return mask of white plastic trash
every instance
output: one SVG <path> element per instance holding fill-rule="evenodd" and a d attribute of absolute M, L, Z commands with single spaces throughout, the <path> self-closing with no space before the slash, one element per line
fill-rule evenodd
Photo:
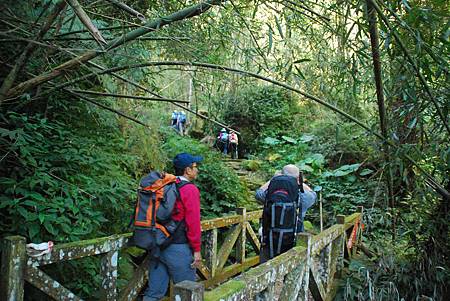
<path fill-rule="evenodd" d="M 27 244 L 26 247 L 27 254 L 32 257 L 38 257 L 47 254 L 51 253 L 51 252 L 53 248 L 54 244 L 51 240 L 47 242 L 39 243 L 40 244 L 31 243 Z"/>

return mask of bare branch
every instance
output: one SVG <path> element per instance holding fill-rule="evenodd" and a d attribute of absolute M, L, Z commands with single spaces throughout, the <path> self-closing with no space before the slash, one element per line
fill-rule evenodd
<path fill-rule="evenodd" d="M 92 22 L 91 20 L 77 0 L 67 0 L 67 1 L 74 11 L 80 20 L 85 26 L 92 36 L 97 42 L 101 47 L 103 43 L 105 46 L 107 43 L 105 39 L 102 36 L 100 32 Z"/>

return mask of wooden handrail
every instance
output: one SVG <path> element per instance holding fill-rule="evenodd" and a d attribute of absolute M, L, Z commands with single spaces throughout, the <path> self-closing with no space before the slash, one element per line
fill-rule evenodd
<path fill-rule="evenodd" d="M 228 280 L 239 273 L 244 273 L 234 280 L 229 281 L 207 293 L 204 300 L 216 300 L 214 296 L 223 296 L 219 299 L 233 300 L 229 297 L 223 298 L 226 291 L 228 296 L 241 296 L 241 299 L 247 299 L 262 291 L 273 295 L 273 279 L 281 276 L 286 277 L 286 289 L 282 292 L 284 300 L 289 300 L 293 283 L 300 281 L 307 290 L 309 282 L 304 279 L 311 277 L 310 291 L 316 300 L 321 300 L 330 295 L 332 290 L 326 285 L 333 282 L 334 275 L 343 265 L 344 256 L 349 257 L 355 254 L 357 242 L 361 240 L 361 231 L 359 226 L 362 216 L 362 210 L 347 217 L 342 216 L 338 217 L 338 224 L 332 226 L 314 237 L 302 236 L 306 243 L 287 252 L 247 272 L 248 268 L 258 265 L 260 243 L 251 222 L 261 218 L 262 210 L 247 213 L 245 208 L 238 208 L 238 214 L 204 221 L 201 222 L 205 245 L 205 259 L 198 270 L 199 275 L 202 279 L 200 288 L 207 288 Z M 116 288 L 118 257 L 118 252 L 128 246 L 132 232 L 94 239 L 55 245 L 51 253 L 37 258 L 27 256 L 25 252 L 25 239 L 21 237 L 7 237 L 2 241 L 3 249 L 1 262 L 3 274 L 1 274 L 0 300 L 23 300 L 23 282 L 27 281 L 55 299 L 63 299 L 73 295 L 73 300 L 81 300 L 61 284 L 42 271 L 39 267 L 59 262 L 103 254 L 101 272 L 103 276 L 102 292 L 107 300 L 133 300 L 145 283 L 149 258 L 145 259 L 137 269 L 128 286 L 119 293 Z M 330 278 L 325 284 L 319 277 L 313 263 L 320 258 L 319 262 Z M 228 227 L 222 242 L 218 241 L 218 231 Z M 248 257 L 247 245 L 251 246 L 256 256 Z M 198 290 L 199 285 L 187 285 Z M 326 262 L 320 262 L 324 258 L 328 258 Z M 235 255 L 232 251 L 235 246 Z"/>
<path fill-rule="evenodd" d="M 362 206 L 360 211 L 349 216 L 340 216 L 337 224 L 314 236 L 306 234 L 300 234 L 301 246 L 295 247 L 275 258 L 264 263 L 217 287 L 204 293 L 202 287 L 196 286 L 191 292 L 188 288 L 190 284 L 186 282 L 175 285 L 174 292 L 175 298 L 182 296 L 188 301 L 195 296 L 195 300 L 204 301 L 212 301 L 253 300 L 257 295 L 260 300 L 310 300 L 310 294 L 315 301 L 332 300 L 335 294 L 338 277 L 341 273 L 344 266 L 344 258 L 354 255 L 357 242 L 354 242 L 351 247 L 349 242 L 355 237 L 359 242 L 362 238 L 361 226 L 362 212 Z"/>
<path fill-rule="evenodd" d="M 38 257 L 28 257 L 25 252 L 25 238 L 17 237 L 13 239 L 4 239 L 2 243 L 7 251 L 2 253 L 2 270 L 5 265 L 5 271 L 15 272 L 13 268 L 8 269 L 8 264 L 20 257 L 20 261 L 23 266 L 24 274 L 17 275 L 11 278 L 8 272 L 0 276 L 5 288 L 0 295 L 0 300 L 8 300 L 11 295 L 18 296 L 13 300 L 23 300 L 23 282 L 26 280 L 40 289 L 45 293 L 57 299 L 69 295 L 75 295 L 42 271 L 39 267 L 64 261 L 73 260 L 96 255 L 103 255 L 102 272 L 107 281 L 103 283 L 105 292 L 109 300 L 126 300 L 139 292 L 140 288 L 136 289 L 136 282 L 141 286 L 145 285 L 147 273 L 148 257 L 136 271 L 133 277 L 134 282 L 124 289 L 120 298 L 115 290 L 115 283 L 117 279 L 118 252 L 124 248 L 128 247 L 132 233 L 125 233 L 105 237 L 68 243 L 56 244 L 50 254 Z M 245 247 L 248 235 L 251 243 L 257 254 L 259 254 L 259 241 L 249 222 L 260 219 L 262 210 L 247 213 L 244 208 L 237 209 L 239 214 L 201 221 L 202 231 L 206 236 L 216 240 L 214 248 L 204 248 L 210 257 L 218 258 L 215 260 L 204 261 L 198 270 L 200 277 L 204 279 L 203 284 L 208 287 L 224 281 L 248 268 L 258 264 L 259 260 L 258 255 L 250 258 L 245 257 Z M 228 227 L 235 227 L 225 239 L 219 251 L 217 243 L 217 230 Z M 234 245 L 239 250 L 240 254 L 237 262 L 228 263 Z M 208 234 L 210 232 L 215 232 L 215 237 Z M 116 277 L 110 277 L 113 273 Z M 16 284 L 22 282 L 22 286 Z"/>

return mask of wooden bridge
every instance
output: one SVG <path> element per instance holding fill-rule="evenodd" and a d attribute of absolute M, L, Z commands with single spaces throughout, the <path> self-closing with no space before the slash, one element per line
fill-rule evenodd
<path fill-rule="evenodd" d="M 197 271 L 199 278 L 198 282 L 185 281 L 172 286 L 170 294 L 172 300 L 299 300 L 332 300 L 335 294 L 336 282 L 344 269 L 344 258 L 353 256 L 362 235 L 361 225 L 362 207 L 360 211 L 349 216 L 337 215 L 337 224 L 314 236 L 300 233 L 297 247 L 261 265 L 258 265 L 260 244 L 254 229 L 258 228 L 262 210 L 247 213 L 244 208 L 237 208 L 237 215 L 202 221 L 204 261 Z M 51 264 L 91 256 L 102 255 L 101 264 L 102 285 L 100 289 L 103 300 L 135 300 L 146 283 L 147 278 L 148 257 L 138 266 L 126 287 L 119 292 L 117 288 L 119 253 L 129 247 L 128 243 L 131 233 L 63 244 L 56 244 L 51 253 L 38 257 L 29 257 L 26 252 L 26 242 L 24 237 L 17 236 L 7 237 L 3 240 L 1 263 L 0 300 L 21 301 L 24 297 L 24 281 L 28 282 L 55 300 L 82 300 L 56 280 L 44 272 L 40 267 Z"/>

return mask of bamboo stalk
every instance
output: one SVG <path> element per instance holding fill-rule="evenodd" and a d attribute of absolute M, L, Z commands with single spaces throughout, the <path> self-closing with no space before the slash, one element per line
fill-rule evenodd
<path fill-rule="evenodd" d="M 386 118 L 386 113 L 383 89 L 383 85 L 381 71 L 381 63 L 379 49 L 379 34 L 377 26 L 377 15 L 371 1 L 367 0 L 369 32 L 371 42 L 372 52 L 373 66 L 376 89 L 378 108 L 380 123 L 380 127 L 384 141 L 388 141 L 388 128 Z M 392 173 L 389 144 L 384 142 L 383 148 L 384 158 L 388 165 L 388 172 L 385 173 L 392 218 L 392 239 L 395 240 L 396 234 L 396 227 L 395 204 L 393 190 Z"/>
<path fill-rule="evenodd" d="M 64 90 L 81 99 L 85 101 L 93 104 L 116 114 L 146 127 L 150 129 L 149 125 L 138 120 L 119 111 L 111 108 L 102 104 L 97 102 L 98 101 L 93 100 L 75 92 L 68 89 L 64 89 Z"/>
<path fill-rule="evenodd" d="M 429 97 L 435 107 L 438 114 L 449 135 L 450 133 L 450 128 L 447 122 L 447 117 L 443 113 L 438 103 L 432 93 L 430 88 L 422 74 L 419 69 L 419 68 L 407 49 L 398 35 L 396 31 L 391 25 L 389 21 L 380 8 L 375 0 L 367 0 L 372 4 L 374 9 L 375 9 L 382 20 L 392 33 L 395 39 L 398 43 L 405 56 L 409 62 L 412 66 L 416 74 L 424 88 L 426 93 Z"/>
<path fill-rule="evenodd" d="M 108 27 L 96 28 L 100 31 L 106 30 L 125 29 L 139 27 L 139 25 L 121 25 L 119 26 L 110 26 Z M 70 35 L 87 32 L 89 31 L 86 29 L 82 29 L 80 30 L 72 31 L 63 33 L 56 35 L 56 37 L 60 37 Z"/>
<path fill-rule="evenodd" d="M 142 21 L 143 22 L 147 22 L 147 21 L 144 15 L 127 5 L 119 1 L 115 0 L 106 0 L 109 2 L 123 10 L 131 15 L 136 17 Z"/>
<path fill-rule="evenodd" d="M 139 96 L 120 94 L 109 93 L 93 91 L 72 89 L 69 91 L 79 94 L 79 93 L 100 96 L 105 96 L 119 98 L 124 98 L 133 99 L 144 100 L 159 101 L 163 102 L 180 103 L 189 103 L 189 101 L 173 99 L 158 97 L 153 97 Z"/>
<path fill-rule="evenodd" d="M 176 12 L 168 16 L 162 17 L 148 22 L 144 25 L 120 37 L 119 37 L 107 44 L 106 49 L 109 51 L 137 38 L 147 33 L 158 30 L 163 27 L 174 22 L 194 17 L 203 13 L 208 10 L 214 5 L 217 5 L 226 0 L 208 0 L 192 6 L 191 6 Z M 10 90 L 7 97 L 12 98 L 16 97 L 22 93 L 50 80 L 54 79 L 64 74 L 66 71 L 74 69 L 80 65 L 98 56 L 104 52 L 93 50 L 91 50 L 58 66 L 48 73 L 39 75 L 20 84 Z"/>
<path fill-rule="evenodd" d="M 72 8 L 79 19 L 97 42 L 101 47 L 103 43 L 105 46 L 107 43 L 105 39 L 102 36 L 100 32 L 92 22 L 91 20 L 77 0 L 67 0 L 67 1 Z"/>
<path fill-rule="evenodd" d="M 161 41 L 167 40 L 172 41 L 190 40 L 190 38 L 186 37 L 140 37 L 136 39 L 139 40 Z M 41 40 L 44 41 L 86 41 L 95 40 L 95 39 L 87 37 L 75 37 L 61 38 L 55 37 L 57 38 L 46 38 Z M 22 38 L 10 38 L 6 39 L 0 39 L 0 42 L 29 42 L 29 40 Z M 111 38 L 106 38 L 106 40 L 114 40 Z"/>

